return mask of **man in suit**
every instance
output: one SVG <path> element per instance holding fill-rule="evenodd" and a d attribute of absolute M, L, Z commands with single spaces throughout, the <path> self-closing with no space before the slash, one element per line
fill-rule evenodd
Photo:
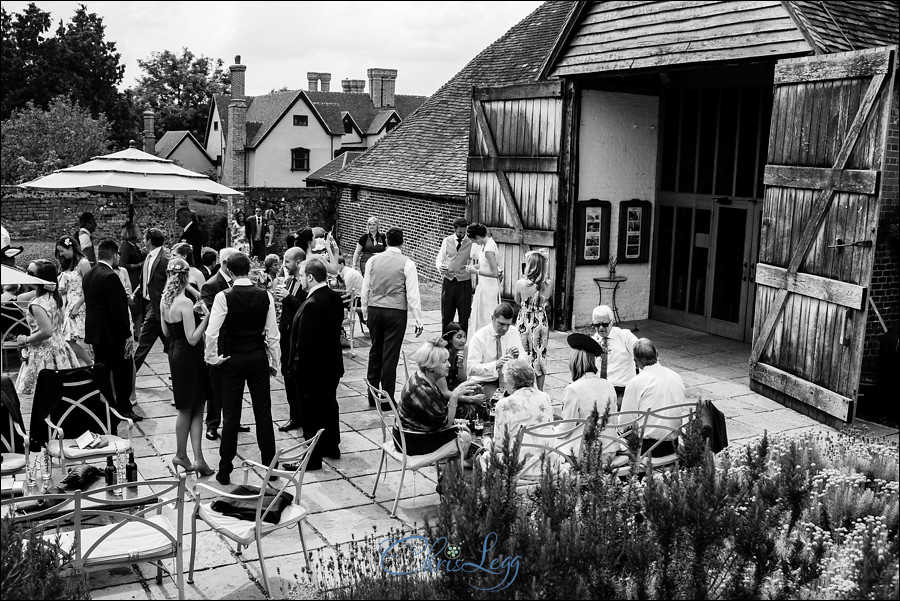
<path fill-rule="evenodd" d="M 310 457 L 307 469 L 312 470 L 322 469 L 322 456 L 340 459 L 340 440 L 339 409 L 336 396 L 337 388 L 344 371 L 339 331 L 343 318 L 343 303 L 340 293 L 329 288 L 326 281 L 327 271 L 324 263 L 315 257 L 303 262 L 300 267 L 299 278 L 307 296 L 294 319 L 291 336 L 290 355 L 287 361 L 288 369 L 299 384 L 304 436 L 306 440 L 312 439 L 320 428 L 325 430 Z"/>
<path fill-rule="evenodd" d="M 200 269 L 203 264 L 202 259 L 202 252 L 203 245 L 202 234 L 199 228 L 199 224 L 196 219 L 192 210 L 187 207 L 181 207 L 176 212 L 176 221 L 183 229 L 180 240 L 188 243 L 192 246 L 193 256 L 193 266 Z"/>
<path fill-rule="evenodd" d="M 198 267 L 203 274 L 206 282 L 213 277 L 217 272 L 220 266 L 217 262 L 218 256 L 216 251 L 210 249 L 203 252 L 202 255 L 202 265 L 198 266 Z"/>
<path fill-rule="evenodd" d="M 163 333 L 159 315 L 161 296 L 167 280 L 166 269 L 170 256 L 167 250 L 163 246 L 165 239 L 164 233 L 159 228 L 149 228 L 145 235 L 145 243 L 149 250 L 142 269 L 142 276 L 140 290 L 145 302 L 145 312 L 138 343 L 138 348 L 134 355 L 135 372 L 139 371 L 152 347 L 158 339 L 162 339 L 164 352 L 168 353 L 168 341 Z"/>
<path fill-rule="evenodd" d="M 256 425 L 256 436 L 261 455 L 261 464 L 270 465 L 275 455 L 275 443 L 271 409 L 270 376 L 274 376 L 280 363 L 280 346 L 274 299 L 269 293 L 255 286 L 248 276 L 250 269 L 250 259 L 240 252 L 231 256 L 225 265 L 234 278 L 232 288 L 216 293 L 207 329 L 205 355 L 207 363 L 219 366 L 223 417 L 223 426 L 219 468 L 216 479 L 220 484 L 228 486 L 237 450 L 237 438 L 245 385 L 249 388 Z"/>
<path fill-rule="evenodd" d="M 249 236 L 248 242 L 251 247 L 251 256 L 255 257 L 260 261 L 265 260 L 265 238 L 264 225 L 260 208 L 256 207 L 254 214 L 247 221 L 248 236 Z"/>
<path fill-rule="evenodd" d="M 287 360 L 290 356 L 290 349 L 291 331 L 294 319 L 300 307 L 307 297 L 306 292 L 300 280 L 300 265 L 306 258 L 306 253 L 301 249 L 292 246 L 284 253 L 284 268 L 288 276 L 283 287 L 275 288 L 274 295 L 282 303 L 282 309 L 279 329 L 281 336 L 282 360 L 282 373 L 284 377 L 285 392 L 290 409 L 290 417 L 287 423 L 279 427 L 280 431 L 284 432 L 302 428 L 299 381 L 289 372 Z"/>
<path fill-rule="evenodd" d="M 98 262 L 84 277 L 83 284 L 85 303 L 85 341 L 92 345 L 96 362 L 105 365 L 111 376 L 115 398 L 113 404 L 122 415 L 136 421 L 144 419 L 133 411 L 130 401 L 132 386 L 132 368 L 130 358 L 133 352 L 133 344 L 127 295 L 118 273 L 118 245 L 114 240 L 108 239 L 101 242 L 97 248 Z"/>
<path fill-rule="evenodd" d="M 218 429 L 221 422 L 222 412 L 220 374 L 218 366 L 209 365 L 208 375 L 210 383 L 210 397 L 207 401 L 206 428 L 206 439 L 215 440 L 219 438 Z M 208 310 L 212 310 L 214 299 L 218 293 L 231 287 L 233 280 L 232 274 L 228 270 L 225 262 L 240 251 L 234 248 L 227 247 L 222 249 L 219 254 L 221 266 L 214 276 L 204 283 L 201 289 L 201 299 L 206 305 Z M 239 424 L 238 432 L 249 432 L 251 428 Z"/>

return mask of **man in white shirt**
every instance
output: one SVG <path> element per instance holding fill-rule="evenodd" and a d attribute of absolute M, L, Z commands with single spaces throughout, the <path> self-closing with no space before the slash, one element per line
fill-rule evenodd
<path fill-rule="evenodd" d="M 249 389 L 256 425 L 256 435 L 263 465 L 269 465 L 276 454 L 271 408 L 270 376 L 274 376 L 280 363 L 280 336 L 276 319 L 275 304 L 271 294 L 253 285 L 248 276 L 250 268 L 249 258 L 242 253 L 236 253 L 227 260 L 226 265 L 234 279 L 232 287 L 216 294 L 206 333 L 205 357 L 208 364 L 219 366 L 223 421 L 219 468 L 216 478 L 220 484 L 228 485 L 237 449 L 238 430 L 245 384 Z"/>
<path fill-rule="evenodd" d="M 621 411 L 642 411 L 657 410 L 685 403 L 685 390 L 683 380 L 676 372 L 659 364 L 657 350 L 652 342 L 645 338 L 641 338 L 634 344 L 634 358 L 641 372 L 630 381 L 625 390 Z M 651 417 L 647 420 L 643 438 L 642 454 L 660 439 L 664 441 L 652 452 L 652 456 L 661 456 L 674 453 L 675 449 L 671 439 L 675 438 L 669 430 L 657 426 L 676 428 L 682 424 L 680 418 L 689 412 L 674 410 L 665 413 L 665 417 Z"/>
<path fill-rule="evenodd" d="M 417 270 L 413 261 L 403 255 L 400 249 L 403 243 L 403 231 L 395 226 L 386 232 L 387 249 L 369 259 L 362 287 L 361 298 L 362 311 L 370 331 L 371 343 L 368 366 L 367 379 L 374 388 L 381 388 L 393 399 L 396 385 L 396 371 L 409 313 L 415 324 L 415 337 L 420 336 L 423 330 Z M 375 400 L 370 396 L 369 401 L 370 407 L 375 408 Z"/>
<path fill-rule="evenodd" d="M 473 297 L 472 276 L 466 269 L 472 250 L 472 239 L 466 235 L 468 222 L 465 218 L 458 218 L 453 223 L 454 233 L 444 238 L 435 262 L 436 268 L 442 276 L 441 307 L 442 315 L 442 332 L 446 331 L 448 324 L 454 321 L 454 316 L 459 313 L 459 324 L 463 331 L 467 332 Z"/>
<path fill-rule="evenodd" d="M 493 311 L 491 323 L 478 330 L 468 342 L 467 361 L 466 367 L 468 379 L 481 384 L 485 398 L 490 399 L 500 386 L 503 366 L 510 361 L 526 354 L 517 329 L 511 327 L 515 314 L 508 304 L 502 303 Z"/>
<path fill-rule="evenodd" d="M 592 315 L 593 338 L 599 343 L 603 352 L 597 359 L 598 375 L 611 383 L 616 390 L 617 398 L 617 404 L 621 406 L 625 387 L 634 378 L 636 373 L 633 352 L 634 346 L 638 339 L 630 330 L 622 329 L 615 326 L 614 314 L 610 307 L 602 305 L 594 308 Z"/>
<path fill-rule="evenodd" d="M 142 323 L 138 346 L 134 359 L 136 372 L 140 370 L 148 354 L 158 339 L 162 341 L 164 352 L 168 353 L 168 341 L 162 330 L 160 319 L 160 303 L 167 279 L 166 267 L 170 258 L 168 251 L 163 247 L 165 236 L 159 228 L 149 228 L 145 234 L 145 242 L 149 251 L 142 267 L 142 273 L 140 294 L 136 301 L 140 302 L 140 295 L 144 300 L 144 319 Z"/>

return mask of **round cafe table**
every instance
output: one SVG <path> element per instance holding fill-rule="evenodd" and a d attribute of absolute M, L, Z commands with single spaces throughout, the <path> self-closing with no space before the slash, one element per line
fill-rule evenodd
<path fill-rule="evenodd" d="M 627 282 L 627 276 L 605 276 L 593 278 L 598 287 L 599 294 L 598 305 L 603 305 L 603 290 L 611 291 L 611 301 L 610 306 L 613 312 L 615 318 L 616 324 L 621 324 L 621 320 L 616 303 L 616 293 L 621 283 Z M 637 332 L 638 328 L 636 322 L 631 331 Z"/>

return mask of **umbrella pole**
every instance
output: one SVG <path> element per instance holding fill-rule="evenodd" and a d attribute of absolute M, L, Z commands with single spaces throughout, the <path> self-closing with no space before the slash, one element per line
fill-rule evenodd
<path fill-rule="evenodd" d="M 133 198 L 134 190 L 129 188 L 129 197 L 128 220 L 129 222 L 133 222 L 134 217 L 134 213 Z"/>
<path fill-rule="evenodd" d="M 233 209 L 232 196 L 228 195 L 226 198 L 227 205 L 226 222 L 226 247 L 232 247 L 233 245 L 230 224 L 231 217 L 233 213 Z"/>

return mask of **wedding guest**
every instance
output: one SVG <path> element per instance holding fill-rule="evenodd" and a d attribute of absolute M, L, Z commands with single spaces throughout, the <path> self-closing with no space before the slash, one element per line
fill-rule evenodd
<path fill-rule="evenodd" d="M 218 255 L 215 250 L 209 249 L 202 252 L 202 263 L 199 267 L 204 276 L 205 280 L 209 280 L 219 269 L 218 260 Z"/>
<path fill-rule="evenodd" d="M 202 271 L 195 266 L 194 262 L 195 253 L 191 244 L 184 242 L 180 242 L 173 246 L 171 250 L 173 257 L 179 257 L 186 261 L 189 266 L 189 273 L 187 293 L 190 298 L 195 302 L 201 298 L 201 293 L 200 291 L 206 280 Z"/>
<path fill-rule="evenodd" d="M 446 377 L 439 380 L 438 385 L 445 397 L 449 399 L 454 389 L 467 380 L 465 351 L 466 347 L 466 334 L 459 324 L 452 322 L 446 327 L 441 339 L 450 354 L 448 359 L 450 368 Z M 471 403 L 461 399 L 457 411 L 457 418 L 471 420 L 485 413 L 486 403 Z"/>
<path fill-rule="evenodd" d="M 195 213 L 188 207 L 180 207 L 176 212 L 176 220 L 179 226 L 183 228 L 180 238 L 180 241 L 187 243 L 191 247 L 192 253 L 192 260 L 189 265 L 197 269 L 202 263 L 202 253 L 203 241 L 202 234 L 198 220 Z"/>
<path fill-rule="evenodd" d="M 27 361 L 20 369 L 15 388 L 18 394 L 33 395 L 39 372 L 44 369 L 60 370 L 79 367 L 78 359 L 72 349 L 66 342 L 63 335 L 63 303 L 57 288 L 57 274 L 55 265 L 49 260 L 36 260 L 28 265 L 28 273 L 51 283 L 34 285 L 35 295 L 28 305 L 26 316 L 30 334 L 17 336 L 16 341 L 20 349 L 24 349 Z"/>
<path fill-rule="evenodd" d="M 473 291 L 472 284 L 472 275 L 467 271 L 466 267 L 472 252 L 472 239 L 467 236 L 468 221 L 464 218 L 458 218 L 453 222 L 454 232 L 443 240 L 435 262 L 438 272 L 443 276 L 441 295 L 442 327 L 445 331 L 448 324 L 454 321 L 454 315 L 459 314 L 459 324 L 464 331 L 468 332 L 468 325 L 471 312 Z"/>
<path fill-rule="evenodd" d="M 598 357 L 598 372 L 601 378 L 608 379 L 613 385 L 617 394 L 617 403 L 620 407 L 627 384 L 636 376 L 634 349 L 638 339 L 630 330 L 615 327 L 614 313 L 610 307 L 602 305 L 595 307 L 592 313 L 593 337 L 600 345 L 604 352 Z"/>
<path fill-rule="evenodd" d="M 501 377 L 504 364 L 524 354 L 520 337 L 517 331 L 511 327 L 514 316 L 512 308 L 508 304 L 502 303 L 495 308 L 490 322 L 472 335 L 468 341 L 467 368 L 468 378 L 482 385 L 486 397 L 491 398 L 496 390 L 502 385 Z"/>
<path fill-rule="evenodd" d="M 274 299 L 269 293 L 255 286 L 249 278 L 250 262 L 248 257 L 240 253 L 230 256 L 225 265 L 234 278 L 232 288 L 216 294 L 207 329 L 205 354 L 207 363 L 220 366 L 221 401 L 224 421 L 217 482 L 224 485 L 229 484 L 237 449 L 237 438 L 245 385 L 249 388 L 256 424 L 256 436 L 261 455 L 261 463 L 268 465 L 275 456 L 274 430 L 272 425 L 270 376 L 275 374 L 280 361 L 280 349 Z"/>
<path fill-rule="evenodd" d="M 142 278 L 140 288 L 140 294 L 144 299 L 144 318 L 139 337 L 138 347 L 134 357 L 135 370 L 139 371 L 151 349 L 158 339 L 162 340 L 164 352 L 168 352 L 168 341 L 162 331 L 159 315 L 159 307 L 163 289 L 167 280 L 166 267 L 170 258 L 169 253 L 163 246 L 165 242 L 165 235 L 160 229 L 151 227 L 145 232 L 145 242 L 148 252 L 142 268 Z"/>
<path fill-rule="evenodd" d="M 55 248 L 55 257 L 59 263 L 60 267 L 58 291 L 63 299 L 63 335 L 82 365 L 91 365 L 93 360 L 85 347 L 85 320 L 83 278 L 91 269 L 90 263 L 82 252 L 76 240 L 69 236 L 63 236 L 57 240 Z"/>
<path fill-rule="evenodd" d="M 91 212 L 83 212 L 79 218 L 79 227 L 78 236 L 79 244 L 84 255 L 89 261 L 92 266 L 96 263 L 97 259 L 92 237 L 93 232 L 96 230 L 97 225 L 94 217 Z"/>
<path fill-rule="evenodd" d="M 284 268 L 287 276 L 283 286 L 276 287 L 274 294 L 275 298 L 281 302 L 282 308 L 279 324 L 279 328 L 281 339 L 282 360 L 281 371 L 284 378 L 285 392 L 289 407 L 289 421 L 279 427 L 279 431 L 284 432 L 303 428 L 301 405 L 301 383 L 291 372 L 288 368 L 290 356 L 291 331 L 295 317 L 307 294 L 300 281 L 300 267 L 306 258 L 304 251 L 296 247 L 289 247 L 284 254 Z"/>
<path fill-rule="evenodd" d="M 197 375 L 205 373 L 203 338 L 209 319 L 209 311 L 202 302 L 196 304 L 203 314 L 203 319 L 197 324 L 195 320 L 195 303 L 185 295 L 191 269 L 184 259 L 176 257 L 170 260 L 167 267 L 168 280 L 162 296 L 160 312 L 163 331 L 170 341 L 170 348 L 168 356 L 172 380 L 172 387 L 178 414 L 176 421 L 176 453 L 172 460 L 173 465 L 188 471 L 195 471 L 206 478 L 214 473 L 205 461 L 202 448 L 203 410 L 207 394 L 208 379 Z M 194 458 L 193 462 L 187 457 L 187 440 L 190 435 Z"/>
<path fill-rule="evenodd" d="M 139 245 L 141 238 L 140 230 L 135 222 L 129 221 L 123 225 L 121 232 L 122 241 L 119 247 L 119 265 L 127 271 L 132 292 L 138 290 L 140 286 L 142 270 L 145 256 Z M 143 320 L 144 310 L 143 298 L 139 295 L 131 297 L 129 304 L 134 330 L 138 334 Z"/>
<path fill-rule="evenodd" d="M 522 340 L 522 345 L 531 363 L 536 375 L 536 382 L 538 389 L 543 390 L 546 371 L 547 346 L 550 328 L 548 314 L 551 289 L 551 283 L 548 277 L 548 259 L 541 252 L 532 251 L 526 254 L 526 267 L 524 277 L 517 281 L 514 288 L 514 300 L 520 307 L 517 322 L 517 329 Z"/>
<path fill-rule="evenodd" d="M 251 256 L 261 261 L 265 258 L 265 250 L 264 227 L 260 207 L 256 207 L 254 211 L 254 215 L 246 219 L 247 227 L 248 242 L 251 248 Z"/>
<path fill-rule="evenodd" d="M 241 252 L 249 255 L 249 250 L 247 232 L 247 227 L 242 210 L 235 210 L 233 214 L 233 218 L 229 225 L 231 237 L 231 246 Z M 224 258 L 219 260 L 224 263 Z"/>
<path fill-rule="evenodd" d="M 367 380 L 373 387 L 381 388 L 393 399 L 396 383 L 396 371 L 407 323 L 408 314 L 412 315 L 415 325 L 415 337 L 420 336 L 423 330 L 417 270 L 414 262 L 402 254 L 403 232 L 400 228 L 390 228 L 386 234 L 387 250 L 371 258 L 364 279 L 361 296 L 362 311 L 369 329 L 371 340 L 367 376 Z M 370 395 L 369 403 L 374 409 L 375 401 Z"/>
<path fill-rule="evenodd" d="M 567 342 L 574 351 L 569 362 L 571 382 L 564 390 L 563 399 L 562 419 L 588 419 L 595 410 L 600 420 L 608 409 L 611 416 L 617 412 L 616 393 L 609 381 L 599 377 L 596 363 L 597 357 L 603 353 L 598 342 L 586 334 L 574 333 L 567 336 Z M 581 441 L 581 426 L 570 434 L 574 441 L 565 451 L 580 457 Z M 614 453 L 616 449 L 614 443 L 604 443 L 604 447 Z M 614 425 L 615 418 L 610 418 L 609 424 Z"/>
<path fill-rule="evenodd" d="M 352 261 L 352 267 L 365 276 L 366 264 L 373 255 L 383 252 L 387 247 L 386 237 L 381 233 L 379 219 L 373 216 L 367 220 L 367 231 L 360 238 L 355 249 Z"/>

